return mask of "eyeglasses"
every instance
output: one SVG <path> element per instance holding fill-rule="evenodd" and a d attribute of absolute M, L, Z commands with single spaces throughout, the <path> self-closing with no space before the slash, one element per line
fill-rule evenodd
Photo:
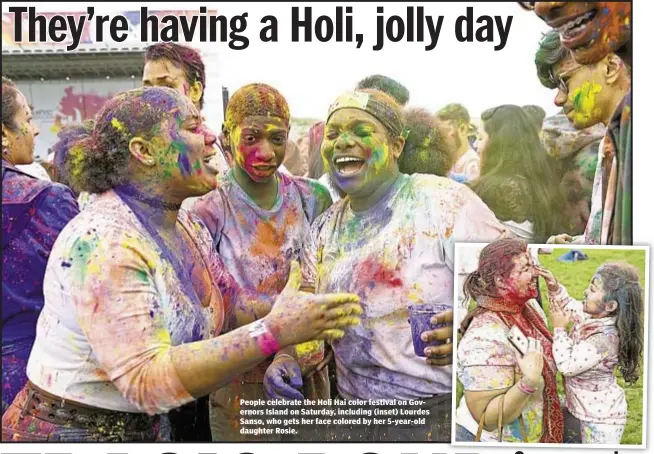
<path fill-rule="evenodd" d="M 578 70 L 582 68 L 582 65 L 578 65 L 573 68 L 563 72 L 557 76 L 550 71 L 550 80 L 554 86 L 555 86 L 561 91 L 565 93 L 569 93 L 569 88 L 567 82 Z"/>
<path fill-rule="evenodd" d="M 519 1 L 518 3 L 522 8 L 526 10 L 531 11 L 535 9 L 535 3 L 537 2 L 523 2 Z"/>

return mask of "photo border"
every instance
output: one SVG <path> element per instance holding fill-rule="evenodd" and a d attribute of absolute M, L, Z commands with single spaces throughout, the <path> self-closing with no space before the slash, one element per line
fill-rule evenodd
<path fill-rule="evenodd" d="M 457 442 L 455 438 L 456 430 L 456 411 L 458 402 L 456 401 L 457 371 L 457 363 L 459 315 L 458 306 L 454 309 L 454 325 L 456 329 L 456 334 L 453 339 L 452 390 L 452 412 L 451 447 L 462 447 L 491 448 L 495 447 L 510 448 L 551 448 L 578 449 L 647 450 L 647 424 L 649 363 L 648 359 L 649 347 L 649 318 L 650 256 L 650 245 L 623 246 L 619 245 L 548 244 L 536 243 L 528 243 L 529 248 L 565 249 L 596 250 L 640 250 L 645 251 L 645 258 L 644 319 L 644 330 L 643 395 L 643 410 L 641 431 L 643 436 L 641 445 L 623 444 L 599 444 L 533 443 L 487 442 Z M 458 305 L 459 289 L 459 272 L 458 274 L 459 253 L 461 249 L 483 246 L 490 244 L 481 242 L 467 243 L 456 242 L 455 246 L 454 269 L 454 288 L 453 303 Z"/>

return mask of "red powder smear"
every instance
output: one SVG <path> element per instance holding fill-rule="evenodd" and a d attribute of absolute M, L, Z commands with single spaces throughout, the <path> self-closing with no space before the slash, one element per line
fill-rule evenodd
<path fill-rule="evenodd" d="M 375 261 L 371 258 L 361 263 L 358 269 L 358 274 L 357 279 L 360 281 L 370 282 L 375 284 L 382 284 L 391 287 L 401 287 L 403 283 L 397 270 L 388 268 L 382 264 Z"/>
<path fill-rule="evenodd" d="M 453 229 L 452 226 L 448 226 L 446 229 L 445 234 L 445 238 L 450 238 L 450 237 L 452 234 Z"/>

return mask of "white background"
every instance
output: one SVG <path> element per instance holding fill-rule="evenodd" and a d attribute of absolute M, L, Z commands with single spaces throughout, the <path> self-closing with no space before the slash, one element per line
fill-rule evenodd
<path fill-rule="evenodd" d="M 229 86 L 231 91 L 243 84 L 257 80 L 274 84 L 287 97 L 295 116 L 323 116 L 334 97 L 366 75 L 378 72 L 397 78 L 411 90 L 412 104 L 435 110 L 446 103 L 456 101 L 467 105 L 473 116 L 478 116 L 482 109 L 503 103 L 540 104 L 551 113 L 557 111 L 549 104 L 554 94 L 539 86 L 533 66 L 533 56 L 543 25 L 534 15 L 522 11 L 515 2 L 482 4 L 474 3 L 433 3 L 426 8 L 426 14 L 446 15 L 438 47 L 429 53 L 418 43 L 388 45 L 380 53 L 369 50 L 376 36 L 374 32 L 375 6 L 384 4 L 386 17 L 393 10 L 401 15 L 407 3 L 338 3 L 354 7 L 355 32 L 366 34 L 363 47 L 357 50 L 352 43 L 290 43 L 290 4 L 276 2 L 264 5 L 248 3 L 190 3 L 178 7 L 189 9 L 202 5 L 227 13 L 249 12 L 248 31 L 251 43 L 247 50 L 233 51 L 218 43 L 216 65 L 221 84 Z M 135 444 L 105 445 L 79 444 L 71 445 L 3 444 L 0 453 L 144 453 L 218 453 L 222 454 L 255 453 L 395 454 L 462 453 L 552 453 L 579 448 L 579 446 L 512 448 L 486 447 L 456 447 L 438 444 L 261 444 L 198 444 L 176 445 Z M 634 237 L 636 245 L 651 245 L 654 241 L 654 229 L 652 225 L 654 152 L 651 135 L 653 91 L 651 19 L 654 15 L 654 1 L 636 0 L 634 7 L 634 161 Z M 469 5 L 474 5 L 476 14 L 514 15 L 507 48 L 495 53 L 490 43 L 458 43 L 454 37 L 453 28 L 455 19 Z M 265 14 L 277 15 L 281 32 L 288 23 L 288 32 L 280 34 L 280 43 L 258 44 L 258 20 Z M 142 6 L 158 9 L 172 9 L 180 4 L 122 2 L 107 6 L 117 10 L 137 10 Z M 63 3 L 36 4 L 40 11 L 72 11 L 83 9 L 87 4 Z M 336 4 L 313 5 L 314 16 L 333 11 Z M 585 452 L 611 453 L 615 450 L 592 448 Z M 648 445 L 652 446 L 652 432 L 648 429 Z M 4 2 L 3 13 L 13 3 Z"/>

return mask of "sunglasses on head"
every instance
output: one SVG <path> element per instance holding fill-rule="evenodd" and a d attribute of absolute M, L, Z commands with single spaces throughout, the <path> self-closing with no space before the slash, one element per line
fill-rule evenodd
<path fill-rule="evenodd" d="M 523 9 L 531 11 L 532 10 L 534 10 L 536 2 L 518 2 L 518 3 Z"/>

